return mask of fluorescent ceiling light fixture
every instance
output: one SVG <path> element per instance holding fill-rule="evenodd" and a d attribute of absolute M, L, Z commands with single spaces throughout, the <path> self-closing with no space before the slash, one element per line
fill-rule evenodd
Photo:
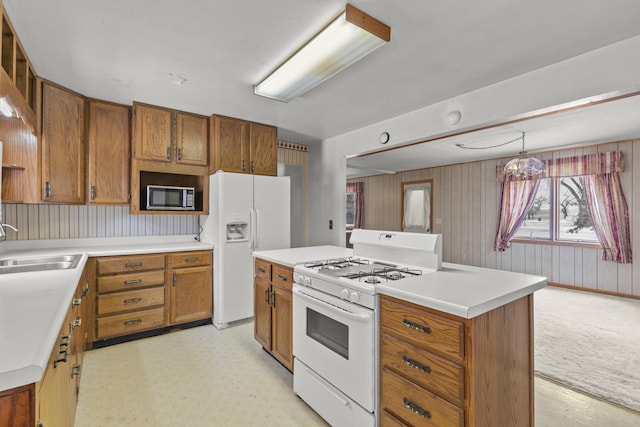
<path fill-rule="evenodd" d="M 17 116 L 15 110 L 11 104 L 9 102 L 6 97 L 0 97 L 0 113 L 5 116 L 8 117 L 15 117 Z"/>
<path fill-rule="evenodd" d="M 386 43 L 390 40 L 390 28 L 384 24 L 347 3 L 346 9 L 290 57 L 254 88 L 254 94 L 286 102 L 306 92 L 365 56 Z"/>

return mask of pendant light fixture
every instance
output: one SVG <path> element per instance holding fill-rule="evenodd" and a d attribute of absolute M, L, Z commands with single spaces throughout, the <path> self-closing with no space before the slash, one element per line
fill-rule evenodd
<path fill-rule="evenodd" d="M 370 53 L 390 41 L 390 28 L 386 25 L 347 3 L 346 9 L 303 46 L 272 72 L 262 81 L 254 87 L 254 94 L 286 102 L 304 93 Z"/>
<path fill-rule="evenodd" d="M 525 151 L 525 131 L 522 134 L 522 150 L 519 154 L 519 157 L 510 160 L 504 167 L 504 175 L 507 176 L 511 175 L 520 179 L 529 178 L 541 174 L 545 171 L 546 167 L 544 162 L 534 157 L 527 156 L 527 151 Z"/>

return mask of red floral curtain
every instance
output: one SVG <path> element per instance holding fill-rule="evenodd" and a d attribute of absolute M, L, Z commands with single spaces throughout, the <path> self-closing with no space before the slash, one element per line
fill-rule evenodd
<path fill-rule="evenodd" d="M 528 180 L 520 180 L 506 181 L 502 182 L 502 189 L 501 204 L 498 221 L 498 228 L 494 245 L 496 251 L 504 251 L 510 246 L 510 241 L 524 220 L 533 203 L 540 181 L 536 179 L 530 179 Z"/>
<path fill-rule="evenodd" d="M 363 182 L 354 182 L 346 184 L 346 193 L 355 193 L 355 209 L 354 228 L 362 228 L 363 224 L 364 201 L 364 197 Z"/>

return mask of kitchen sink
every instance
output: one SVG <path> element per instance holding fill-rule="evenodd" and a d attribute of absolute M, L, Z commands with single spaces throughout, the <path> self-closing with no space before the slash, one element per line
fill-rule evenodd
<path fill-rule="evenodd" d="M 51 270 L 72 269 L 77 267 L 82 256 L 83 255 L 77 254 L 75 255 L 68 255 L 48 256 L 28 258 L 20 258 L 0 260 L 0 274 L 43 271 Z"/>

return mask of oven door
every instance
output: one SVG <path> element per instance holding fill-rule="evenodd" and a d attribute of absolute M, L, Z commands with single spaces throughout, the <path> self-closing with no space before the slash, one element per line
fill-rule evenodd
<path fill-rule="evenodd" d="M 293 350 L 294 356 L 343 393 L 352 399 L 369 412 L 374 412 L 375 393 L 374 356 L 374 326 L 375 320 L 374 311 L 342 300 L 327 294 L 299 285 L 293 285 Z"/>

